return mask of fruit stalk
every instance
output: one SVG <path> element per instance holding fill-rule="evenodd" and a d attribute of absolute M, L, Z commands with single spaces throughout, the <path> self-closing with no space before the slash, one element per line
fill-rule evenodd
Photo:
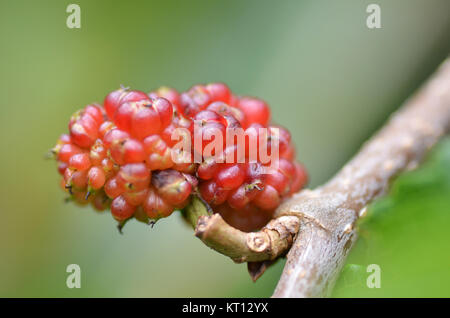
<path fill-rule="evenodd" d="M 207 216 L 212 214 L 209 207 L 207 205 L 199 196 L 195 195 L 193 195 L 189 203 L 186 207 L 186 208 L 182 210 L 183 216 L 194 229 L 196 228 L 198 220 L 201 216 Z"/>
<path fill-rule="evenodd" d="M 262 275 L 261 267 L 265 267 L 270 263 L 259 264 L 259 262 L 274 260 L 287 250 L 292 242 L 294 236 L 297 232 L 300 223 L 298 218 L 294 216 L 284 216 L 271 221 L 258 233 L 241 231 L 227 224 L 223 219 L 219 213 L 213 214 L 208 204 L 198 196 L 194 195 L 188 205 L 183 210 L 183 217 L 195 228 L 195 235 L 203 241 L 209 247 L 231 258 L 234 262 L 238 263 L 249 262 L 249 271 L 251 276 L 254 281 Z"/>
<path fill-rule="evenodd" d="M 261 230 L 257 232 L 244 232 L 230 226 L 223 219 L 219 214 L 215 214 L 208 216 L 200 216 L 195 231 L 195 235 L 203 241 L 208 246 L 225 255 L 230 257 L 235 263 L 252 262 L 256 262 L 270 260 L 274 260 L 285 252 L 292 242 L 293 236 L 298 231 L 299 221 L 297 217 L 287 216 L 281 217 L 271 221 Z"/>

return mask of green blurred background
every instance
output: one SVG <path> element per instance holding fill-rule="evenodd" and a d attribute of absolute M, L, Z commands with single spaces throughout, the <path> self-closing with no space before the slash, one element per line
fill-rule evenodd
<path fill-rule="evenodd" d="M 2 228 L 0 232 L 0 297 L 43 297 L 247 297 L 270 296 L 282 270 L 284 261 L 280 261 L 256 283 L 251 282 L 244 265 L 239 265 L 205 247 L 182 222 L 176 214 L 151 229 L 135 222 L 128 223 L 123 236 L 119 235 L 111 216 L 64 203 L 64 193 L 58 188 L 58 176 L 54 162 L 42 159 L 61 133 L 66 131 L 69 117 L 76 110 L 91 102 L 102 101 L 106 93 L 122 84 L 146 91 L 167 84 L 183 91 L 196 83 L 224 81 L 238 94 L 255 95 L 267 100 L 272 107 L 274 120 L 289 128 L 294 137 L 300 159 L 310 171 L 311 188 L 327 180 L 356 152 L 358 148 L 417 87 L 427 78 L 450 51 L 450 2 L 446 0 L 348 1 L 265 1 L 257 0 L 211 1 L 34 1 L 0 0 L 0 137 L 0 208 Z M 382 29 L 369 30 L 366 26 L 366 6 L 373 1 L 381 6 Z M 82 275 L 81 289 L 67 289 L 66 284 L 66 266 L 73 263 L 80 264 Z M 81 6 L 81 29 L 66 28 L 66 8 L 71 2 Z M 431 222 L 447 234 L 434 238 L 449 243 L 448 220 L 430 215 Z M 428 295 L 449 295 L 449 288 L 431 284 Z M 440 201 L 450 193 L 443 190 L 436 200 L 443 202 L 437 210 L 450 210 L 450 201 Z M 446 257 L 439 273 L 449 283 L 450 265 Z M 385 214 L 396 213 L 396 205 L 386 205 Z M 374 295 L 402 296 L 401 282 L 398 292 Z M 449 249 L 434 251 L 448 256 Z M 410 221 L 414 224 L 424 221 L 424 217 Z M 345 292 L 341 296 L 360 296 Z"/>

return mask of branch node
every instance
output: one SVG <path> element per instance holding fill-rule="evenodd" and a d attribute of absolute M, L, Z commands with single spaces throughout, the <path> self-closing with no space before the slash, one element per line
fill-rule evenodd
<path fill-rule="evenodd" d="M 270 248 L 271 242 L 270 243 L 270 238 L 268 234 L 264 232 L 257 232 L 255 233 L 249 233 L 247 236 L 247 245 L 252 252 L 259 253 L 266 252 L 271 249 Z"/>

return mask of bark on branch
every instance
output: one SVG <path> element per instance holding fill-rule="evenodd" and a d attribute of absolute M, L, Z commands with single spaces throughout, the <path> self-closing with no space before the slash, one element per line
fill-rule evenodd
<path fill-rule="evenodd" d="M 416 167 L 426 153 L 450 128 L 450 61 L 447 60 L 430 80 L 394 114 L 386 125 L 364 145 L 357 155 L 341 169 L 339 173 L 326 184 L 314 190 L 304 190 L 289 199 L 278 208 L 274 219 L 260 231 L 255 233 L 245 233 L 231 227 L 217 214 L 211 215 L 204 213 L 199 217 L 197 212 L 193 223 L 196 227 L 196 235 L 207 245 L 237 262 L 249 262 L 249 270 L 253 279 L 259 277 L 269 263 L 290 249 L 284 270 L 273 297 L 313 297 L 329 295 L 338 274 L 356 238 L 355 223 L 365 212 L 367 204 L 387 191 L 391 179 L 402 171 Z"/>

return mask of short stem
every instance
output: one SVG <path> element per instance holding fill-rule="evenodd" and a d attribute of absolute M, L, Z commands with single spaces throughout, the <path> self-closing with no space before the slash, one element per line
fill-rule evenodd
<path fill-rule="evenodd" d="M 192 226 L 195 229 L 197 225 L 198 218 L 201 216 L 208 216 L 212 214 L 209 210 L 209 208 L 205 202 L 199 197 L 197 195 L 193 195 L 191 199 L 191 201 L 188 205 L 183 211 L 183 215 L 186 219 Z"/>

